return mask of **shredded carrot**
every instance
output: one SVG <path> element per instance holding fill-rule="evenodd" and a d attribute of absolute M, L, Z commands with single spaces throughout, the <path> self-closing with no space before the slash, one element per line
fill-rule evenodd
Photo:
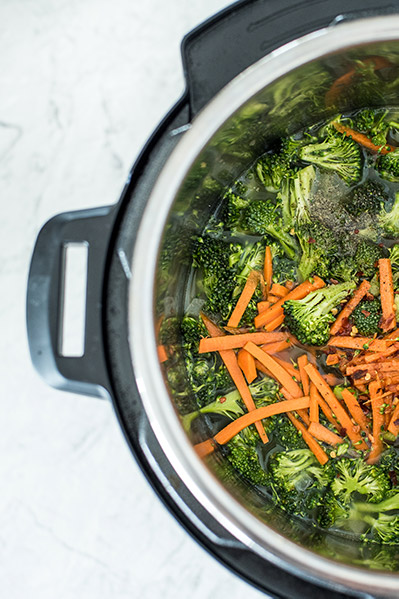
<path fill-rule="evenodd" d="M 335 375 L 331 373 L 325 373 L 327 374 L 323 374 L 323 377 L 329 386 L 333 387 L 339 384 L 343 381 Z"/>
<path fill-rule="evenodd" d="M 259 314 L 269 308 L 271 304 L 270 305 L 270 301 L 259 301 L 257 305 L 258 314 Z"/>
<path fill-rule="evenodd" d="M 257 378 L 257 374 L 254 357 L 242 348 L 238 353 L 237 358 L 238 364 L 243 372 L 248 383 L 249 384 Z"/>
<path fill-rule="evenodd" d="M 317 422 L 311 422 L 307 431 L 320 441 L 324 442 L 329 445 L 335 446 L 344 442 L 344 439 L 324 426 Z"/>
<path fill-rule="evenodd" d="M 394 330 L 388 333 L 383 337 L 386 339 L 394 339 L 395 341 L 399 341 L 399 329 L 394 329 Z"/>
<path fill-rule="evenodd" d="M 279 301 L 280 297 L 270 294 L 268 295 L 268 299 L 271 305 L 275 305 L 274 304 Z"/>
<path fill-rule="evenodd" d="M 291 377 L 287 370 L 261 349 L 251 342 L 249 342 L 243 347 L 250 353 L 273 373 L 282 386 L 286 388 L 291 395 L 295 398 L 302 397 L 302 391 L 297 383 Z"/>
<path fill-rule="evenodd" d="M 265 281 L 267 296 L 269 293 L 271 288 L 272 282 L 273 271 L 272 262 L 272 257 L 271 250 L 270 246 L 266 246 L 265 252 L 264 269 L 264 281 Z"/>
<path fill-rule="evenodd" d="M 302 299 L 308 295 L 311 292 L 325 286 L 325 284 L 323 280 L 316 276 L 315 276 L 312 283 L 309 279 L 296 287 L 272 306 L 271 308 L 255 317 L 255 325 L 257 329 L 272 321 L 283 314 L 283 309 L 282 307 L 285 301 Z"/>
<path fill-rule="evenodd" d="M 262 299 L 263 300 L 267 300 L 267 296 L 268 294 L 264 278 L 262 273 L 260 271 L 259 274 L 259 283 L 261 291 Z"/>
<path fill-rule="evenodd" d="M 305 368 L 311 380 L 315 385 L 322 396 L 327 402 L 333 413 L 337 418 L 342 428 L 345 429 L 347 435 L 350 439 L 357 449 L 367 449 L 367 446 L 361 436 L 354 428 L 349 416 L 339 401 L 334 394 L 330 387 L 325 381 L 322 376 L 312 364 L 308 364 Z"/>
<path fill-rule="evenodd" d="M 327 107 L 335 104 L 341 94 L 352 82 L 357 73 L 357 68 L 351 68 L 351 69 L 336 79 L 332 84 L 330 88 L 325 95 L 325 103 Z M 389 66 L 392 64 L 386 59 L 379 56 L 363 59 L 362 64 L 367 65 L 371 64 L 375 71 L 376 71 Z"/>
<path fill-rule="evenodd" d="M 255 365 L 257 370 L 265 374 L 270 378 L 272 378 L 275 380 L 277 380 L 273 373 L 257 360 L 255 360 Z"/>
<path fill-rule="evenodd" d="M 291 291 L 295 286 L 295 285 L 294 281 L 290 280 L 288 280 L 287 282 L 286 280 L 285 287 L 289 290 L 287 291 Z"/>
<path fill-rule="evenodd" d="M 282 285 L 275 283 L 274 283 L 270 289 L 270 293 L 278 298 L 282 298 L 286 296 L 289 292 L 287 288 Z"/>
<path fill-rule="evenodd" d="M 287 335 L 283 333 L 254 332 L 256 333 L 247 333 L 232 335 L 221 335 L 217 337 L 204 338 L 200 340 L 198 353 L 204 353 L 223 350 L 242 348 L 247 342 L 252 341 L 257 345 L 271 343 L 286 341 Z"/>
<path fill-rule="evenodd" d="M 370 372 L 371 376 L 375 376 L 377 372 L 391 372 L 392 375 L 397 372 L 399 372 L 399 359 L 392 359 L 390 360 L 386 360 L 383 362 L 358 364 L 354 366 L 348 367 L 346 369 L 346 375 L 348 376 L 352 375 L 356 372 Z"/>
<path fill-rule="evenodd" d="M 238 363 L 234 350 L 230 349 L 220 351 L 219 354 L 240 394 L 244 404 L 249 412 L 256 408 L 255 404 Z M 210 335 L 214 337 L 222 336 L 223 334 L 219 327 L 212 322 L 205 314 L 201 313 L 201 317 Z M 268 437 L 261 422 L 256 422 L 256 428 L 260 437 L 264 443 L 268 443 Z"/>
<path fill-rule="evenodd" d="M 339 363 L 340 362 L 340 358 L 338 354 L 328 354 L 326 360 L 326 364 L 329 365 L 334 365 Z"/>
<path fill-rule="evenodd" d="M 395 408 L 391 417 L 390 420 L 388 427 L 388 431 L 392 433 L 393 435 L 397 436 L 399 432 L 399 403 L 398 403 Z"/>
<path fill-rule="evenodd" d="M 266 406 L 261 407 L 251 411 L 238 418 L 230 423 L 220 431 L 213 437 L 213 443 L 209 443 L 210 440 L 195 445 L 195 448 L 202 457 L 211 453 L 214 449 L 214 444 L 223 445 L 229 442 L 231 439 L 245 428 L 268 417 L 284 413 L 288 413 L 299 409 L 303 409 L 309 407 L 309 397 L 303 397 L 292 400 L 288 400 L 279 402 Z"/>
<path fill-rule="evenodd" d="M 373 464 L 377 462 L 383 449 L 383 444 L 381 438 L 381 433 L 384 423 L 384 411 L 383 404 L 384 402 L 381 391 L 380 381 L 377 380 L 370 383 L 369 388 L 369 392 L 371 400 L 372 414 L 373 421 L 372 424 L 372 432 L 373 430 L 372 438 L 371 451 L 366 462 L 369 464 Z"/>
<path fill-rule="evenodd" d="M 394 298 L 394 293 L 392 273 L 391 262 L 388 258 L 379 259 L 380 289 L 380 295 L 382 311 L 382 317 L 380 323 L 380 327 L 385 333 L 392 329 L 396 329 L 396 313 L 395 315 L 396 308 Z"/>
<path fill-rule="evenodd" d="M 162 363 L 168 360 L 168 357 L 165 346 L 163 344 L 157 346 L 157 350 L 159 362 Z"/>
<path fill-rule="evenodd" d="M 259 282 L 259 272 L 253 269 L 249 274 L 246 282 L 240 296 L 226 326 L 233 327 L 237 327 L 252 297 Z"/>
<path fill-rule="evenodd" d="M 344 323 L 349 317 L 355 308 L 370 289 L 370 283 L 364 279 L 354 293 L 352 297 L 346 304 L 339 314 L 337 318 L 330 328 L 330 334 L 335 335 L 339 332 Z"/>
<path fill-rule="evenodd" d="M 343 389 L 342 396 L 344 400 L 348 410 L 353 419 L 367 435 L 369 431 L 367 418 L 354 394 L 353 394 L 347 389 Z"/>
<path fill-rule="evenodd" d="M 261 349 L 266 352 L 266 353 L 271 354 L 277 353 L 289 348 L 292 347 L 290 341 L 285 340 L 283 341 L 278 341 L 274 343 L 269 343 L 262 345 Z"/>
<path fill-rule="evenodd" d="M 393 151 L 393 147 L 386 145 L 377 145 L 372 142 L 367 136 L 361 133 L 356 131 L 349 127 L 339 122 L 336 121 L 332 123 L 336 130 L 342 133 L 351 138 L 359 144 L 373 152 L 377 152 L 381 154 L 386 154 Z"/>
<path fill-rule="evenodd" d="M 309 383 L 309 378 L 307 373 L 305 369 L 305 367 L 308 363 L 308 359 L 307 354 L 303 354 L 297 358 L 297 362 L 298 366 L 303 390 L 305 395 L 308 395 L 309 393 L 310 388 Z"/>
<path fill-rule="evenodd" d="M 387 357 L 399 351 L 399 343 L 395 343 L 389 348 L 383 352 L 375 353 L 371 352 L 366 355 L 363 356 L 365 362 L 368 363 L 374 362 Z"/>
<path fill-rule="evenodd" d="M 273 320 L 267 323 L 264 328 L 266 332 L 271 332 L 273 331 L 281 325 L 284 321 L 284 313 L 281 313 L 280 315 Z M 267 311 L 263 312 L 264 313 Z"/>
<path fill-rule="evenodd" d="M 310 422 L 308 411 L 309 410 L 303 409 L 298 409 L 297 412 L 302 419 L 304 423 L 308 426 Z M 293 400 L 294 398 L 284 387 L 280 389 L 280 393 L 283 395 L 286 400 Z"/>
<path fill-rule="evenodd" d="M 387 341 L 382 339 L 375 339 L 367 337 L 363 337 L 359 336 L 358 337 L 344 336 L 332 336 L 326 345 L 330 346 L 351 349 L 359 350 L 363 350 L 363 349 L 377 352 L 381 352 L 387 350 Z"/>
<path fill-rule="evenodd" d="M 382 397 L 384 398 L 385 407 L 384 414 L 384 428 L 387 429 L 389 425 L 390 422 L 393 409 L 393 394 L 389 392 L 385 392 Z"/>
<path fill-rule="evenodd" d="M 310 403 L 309 416 L 310 422 L 316 423 L 319 422 L 319 415 L 318 394 L 319 396 L 316 386 L 312 382 L 310 385 Z"/>
<path fill-rule="evenodd" d="M 291 413 L 287 413 L 288 417 L 292 423 L 302 435 L 303 439 L 315 456 L 321 465 L 324 465 L 329 460 L 328 456 L 324 450 L 308 431 L 304 425 Z"/>

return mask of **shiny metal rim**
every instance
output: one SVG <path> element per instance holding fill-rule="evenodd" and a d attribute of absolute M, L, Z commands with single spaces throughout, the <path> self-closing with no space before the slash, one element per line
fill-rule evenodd
<path fill-rule="evenodd" d="M 289 541 L 253 516 L 226 491 L 196 454 L 181 426 L 164 384 L 158 361 L 153 326 L 153 299 L 155 268 L 159 243 L 169 211 L 180 186 L 196 157 L 223 123 L 250 98 L 274 81 L 292 70 L 320 57 L 361 45 L 399 39 L 399 16 L 390 16 L 359 20 L 320 30 L 281 47 L 246 70 L 225 87 L 197 117 L 171 154 L 156 183 L 149 199 L 140 227 L 134 253 L 129 298 L 129 339 L 136 380 L 152 429 L 170 462 L 187 487 L 208 511 L 214 515 L 226 529 L 245 545 L 277 566 L 315 581 L 321 578 L 334 588 L 353 589 L 369 593 L 398 595 L 399 577 L 394 574 L 373 572 L 346 565 L 324 558 Z M 345 40 L 352 40 L 349 46 Z"/>

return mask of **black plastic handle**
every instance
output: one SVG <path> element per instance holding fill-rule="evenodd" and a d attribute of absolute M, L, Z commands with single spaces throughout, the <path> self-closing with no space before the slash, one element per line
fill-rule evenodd
<path fill-rule="evenodd" d="M 284 44 L 304 35 L 340 21 L 399 12 L 399 0 L 389 0 L 382 2 L 378 0 L 297 0 L 243 0 L 233 4 L 189 33 L 184 39 L 182 45 L 182 55 L 191 114 L 191 119 L 225 85 L 246 68 L 261 58 Z"/>
<path fill-rule="evenodd" d="M 109 383 L 103 345 L 102 333 L 103 329 L 102 317 L 104 277 L 107 254 L 115 213 L 115 206 L 59 214 L 48 221 L 43 227 L 38 236 L 31 262 L 27 292 L 27 326 L 30 351 L 33 363 L 40 375 L 52 386 L 58 389 L 100 397 L 108 397 Z M 85 347 L 83 357 L 67 357 L 60 354 L 58 344 L 62 316 L 64 264 L 65 247 L 70 243 L 86 243 L 88 247 L 86 314 L 84 343 Z"/>

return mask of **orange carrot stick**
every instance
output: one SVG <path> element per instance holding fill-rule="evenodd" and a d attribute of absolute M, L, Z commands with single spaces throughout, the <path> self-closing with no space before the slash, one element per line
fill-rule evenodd
<path fill-rule="evenodd" d="M 328 456 L 324 450 L 308 431 L 304 425 L 291 413 L 287 413 L 288 417 L 292 423 L 302 435 L 303 439 L 310 449 L 314 454 L 320 464 L 324 465 L 328 460 Z"/>
<path fill-rule="evenodd" d="M 255 404 L 238 363 L 234 350 L 221 350 L 219 354 L 240 394 L 244 404 L 249 412 L 256 408 Z M 224 333 L 212 321 L 201 312 L 201 317 L 210 335 L 215 337 L 220 336 Z M 268 437 L 261 422 L 256 422 L 256 428 L 260 437 L 264 443 L 268 443 Z"/>
<path fill-rule="evenodd" d="M 313 382 L 310 385 L 310 401 L 309 418 L 311 423 L 319 423 L 319 417 L 318 392 L 316 387 Z M 319 439 L 322 440 L 324 439 Z"/>
<path fill-rule="evenodd" d="M 399 329 L 394 329 L 394 330 L 390 332 L 385 335 L 384 336 L 385 339 L 394 339 L 395 341 L 399 341 Z"/>
<path fill-rule="evenodd" d="M 272 263 L 272 259 L 271 248 L 267 245 L 265 250 L 264 271 L 264 281 L 265 281 L 267 296 L 269 293 L 271 288 L 272 282 L 273 270 Z"/>
<path fill-rule="evenodd" d="M 282 298 L 288 295 L 289 291 L 287 288 L 282 285 L 275 283 L 271 286 L 270 292 L 271 294 L 278 297 L 278 298 Z"/>
<path fill-rule="evenodd" d="M 377 462 L 383 449 L 383 444 L 381 438 L 381 434 L 384 423 L 383 403 L 384 403 L 381 390 L 380 381 L 377 380 L 370 383 L 369 390 L 371 401 L 373 422 L 372 427 L 373 434 L 372 439 L 371 451 L 366 462 L 369 464 L 373 464 Z"/>
<path fill-rule="evenodd" d="M 328 374 L 324 374 L 323 377 L 327 384 L 331 387 L 333 387 L 337 385 L 341 382 L 343 382 L 337 376 L 331 373 L 326 373 Z"/>
<path fill-rule="evenodd" d="M 346 304 L 339 314 L 337 318 L 330 328 L 330 334 L 335 335 L 339 332 L 346 319 L 348 319 L 354 309 L 360 302 L 364 296 L 369 291 L 370 287 L 370 283 L 364 279 L 354 293 L 352 297 Z"/>
<path fill-rule="evenodd" d="M 339 336 L 340 335 L 331 337 L 327 344 L 329 346 L 352 349 L 359 350 L 367 350 L 371 351 L 380 352 L 387 350 L 387 341 L 383 339 L 375 339 L 367 337 L 363 337 Z"/>
<path fill-rule="evenodd" d="M 244 348 L 250 353 L 273 373 L 282 386 L 286 388 L 291 395 L 295 398 L 302 397 L 302 391 L 297 383 L 292 378 L 288 372 L 277 362 L 270 356 L 251 342 L 248 342 Z"/>
<path fill-rule="evenodd" d="M 254 357 L 242 348 L 238 353 L 237 358 L 238 364 L 243 372 L 248 383 L 249 384 L 257 378 L 257 374 Z"/>
<path fill-rule="evenodd" d="M 285 301 L 302 299 L 308 295 L 309 293 L 325 286 L 325 284 L 323 280 L 316 276 L 315 276 L 312 282 L 308 280 L 300 284 L 291 291 L 283 298 L 282 298 L 266 311 L 255 317 L 255 326 L 258 328 L 274 320 L 284 312 L 282 307 Z"/>
<path fill-rule="evenodd" d="M 349 416 L 338 400 L 329 386 L 325 381 L 322 376 L 312 364 L 308 364 L 305 368 L 311 380 L 315 385 L 322 396 L 326 401 L 334 414 L 337 418 L 341 426 L 357 449 L 367 449 L 367 446 L 359 433 L 355 431 Z"/>
<path fill-rule="evenodd" d="M 332 84 L 330 88 L 325 95 L 325 103 L 327 107 L 335 104 L 335 103 L 345 89 L 351 84 L 352 80 L 358 72 L 356 68 L 351 68 L 351 69 L 336 79 Z M 376 71 L 391 65 L 390 61 L 379 56 L 375 56 L 363 60 L 361 64 L 366 65 L 370 64 L 373 68 Z"/>
<path fill-rule="evenodd" d="M 258 345 L 263 344 L 273 344 L 271 343 L 286 341 L 287 337 L 286 333 L 280 333 L 257 332 L 253 333 L 247 333 L 232 335 L 221 335 L 217 337 L 203 338 L 200 340 L 198 353 L 204 353 L 232 349 L 242 348 L 247 342 L 251 341 Z"/>
<path fill-rule="evenodd" d="M 333 126 L 340 132 L 351 138 L 359 144 L 373 152 L 377 152 L 381 154 L 386 154 L 394 150 L 391 146 L 383 145 L 376 145 L 365 135 L 361 133 L 356 131 L 349 127 L 339 122 L 332 122 Z"/>
<path fill-rule="evenodd" d="M 298 409 L 297 412 L 302 419 L 306 426 L 308 426 L 310 422 L 308 411 L 309 410 L 303 409 Z M 292 400 L 294 399 L 292 395 L 284 388 L 280 388 L 280 392 L 284 397 L 287 400 Z"/>
<path fill-rule="evenodd" d="M 394 292 L 392 274 L 391 261 L 387 258 L 379 259 L 380 289 L 380 295 L 382 311 L 382 317 L 380 322 L 380 326 L 383 331 L 386 332 L 396 328 L 396 308 L 394 300 Z"/>
<path fill-rule="evenodd" d="M 369 432 L 368 426 L 368 422 L 367 418 L 354 394 L 353 394 L 347 389 L 342 390 L 342 396 L 344 400 L 348 410 L 353 419 L 360 427 L 365 433 Z"/>
<path fill-rule="evenodd" d="M 266 332 L 271 332 L 273 331 L 281 325 L 284 321 L 284 313 L 282 312 L 279 316 L 274 319 L 266 324 L 264 328 Z M 262 313 L 262 314 L 267 312 L 266 311 Z"/>
<path fill-rule="evenodd" d="M 237 327 L 252 297 L 259 282 L 259 271 L 252 270 L 249 274 L 246 282 L 240 296 L 226 326 L 233 327 Z"/>
<path fill-rule="evenodd" d="M 309 427 L 308 432 L 317 439 L 330 445 L 335 446 L 344 442 L 344 439 L 327 428 L 317 422 L 311 422 Z"/>
<path fill-rule="evenodd" d="M 364 356 L 364 360 L 367 364 L 368 363 L 374 362 L 387 357 L 399 351 L 399 343 L 394 343 L 391 347 L 386 350 L 387 351 L 376 353 L 368 353 L 368 354 Z"/>
<path fill-rule="evenodd" d="M 165 346 L 163 344 L 158 346 L 157 345 L 157 350 L 159 362 L 162 363 L 168 360 L 168 357 Z"/>
<path fill-rule="evenodd" d="M 266 310 L 271 306 L 270 301 L 259 301 L 257 305 L 258 314 Z"/>
<path fill-rule="evenodd" d="M 397 436 L 399 432 L 399 403 L 398 403 L 395 408 L 391 417 L 390 420 L 388 427 L 388 431 L 392 433 L 393 435 Z"/>
<path fill-rule="evenodd" d="M 310 385 L 309 387 L 309 378 L 307 373 L 305 369 L 305 367 L 308 363 L 308 359 L 307 354 L 302 354 L 302 355 L 298 357 L 297 362 L 298 366 L 303 390 L 305 395 L 309 394 Z"/>
<path fill-rule="evenodd" d="M 289 412 L 309 407 L 309 397 L 302 397 L 297 399 L 278 402 L 270 405 L 261 407 L 245 414 L 230 423 L 213 437 L 213 443 L 208 443 L 210 440 L 195 445 L 195 448 L 201 456 L 207 455 L 213 451 L 215 444 L 222 445 L 228 443 L 231 439 L 245 428 L 264 419 L 275 415 Z"/>
<path fill-rule="evenodd" d="M 291 291 L 295 286 L 295 285 L 294 281 L 290 280 L 288 280 L 287 282 L 286 280 L 285 287 L 289 290 L 287 291 Z"/>
<path fill-rule="evenodd" d="M 269 354 L 272 354 L 280 352 L 291 347 L 292 347 L 290 341 L 285 339 L 284 341 L 278 341 L 274 343 L 268 343 L 261 346 L 262 350 Z"/>

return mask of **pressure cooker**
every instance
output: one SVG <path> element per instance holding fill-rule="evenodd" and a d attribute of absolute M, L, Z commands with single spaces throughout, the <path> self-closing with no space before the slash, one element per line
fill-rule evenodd
<path fill-rule="evenodd" d="M 186 307 L 189 278 L 189 239 L 202 229 L 220 200 L 221 192 L 278 139 L 338 113 L 369 106 L 399 105 L 398 88 L 381 95 L 379 83 L 399 78 L 399 2 L 307 0 L 248 0 L 235 3 L 187 35 L 181 47 L 187 90 L 151 136 L 130 173 L 120 200 L 113 206 L 60 214 L 46 223 L 39 234 L 32 257 L 27 294 L 27 326 L 32 361 L 43 378 L 55 388 L 110 399 L 133 454 L 157 494 L 183 527 L 220 562 L 273 598 L 399 597 L 399 571 L 392 570 L 392 561 L 384 558 L 383 548 L 361 546 L 358 540 L 321 532 L 315 537 L 308 527 L 299 525 L 238 479 L 225 480 L 221 474 L 222 457 L 216 452 L 206 462 L 198 457 L 178 415 L 194 405 L 188 389 L 183 403 L 178 399 L 157 351 L 160 305 L 163 317 L 179 319 Z M 87 247 L 86 321 L 82 355 L 65 355 L 61 346 L 66 248 L 75 243 Z M 366 65 L 378 56 L 379 69 L 364 69 L 355 89 L 350 82 L 333 101 L 327 87 L 359 64 Z M 163 247 L 178 235 L 184 252 L 176 252 L 165 281 L 161 255 Z M 178 338 L 170 341 L 175 363 L 182 359 Z"/>

